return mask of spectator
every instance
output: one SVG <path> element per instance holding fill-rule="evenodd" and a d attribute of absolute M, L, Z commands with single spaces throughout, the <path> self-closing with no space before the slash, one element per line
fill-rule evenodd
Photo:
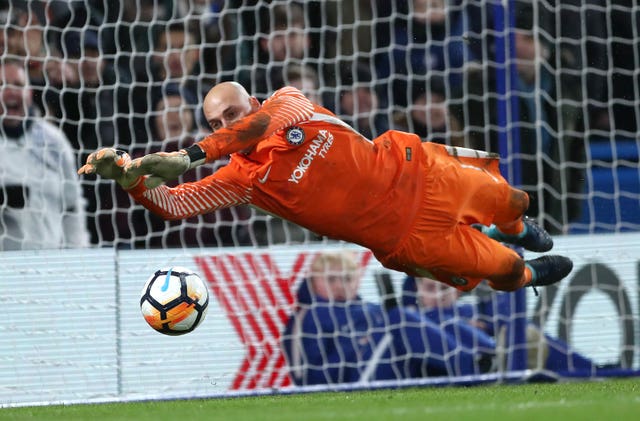
<path fill-rule="evenodd" d="M 511 309 L 512 294 L 504 293 L 498 293 L 480 298 L 475 304 L 457 302 L 462 293 L 455 289 L 429 278 L 421 278 L 405 277 L 402 301 L 405 306 L 418 309 L 424 317 L 439 325 L 450 335 L 459 336 L 459 329 L 475 328 L 493 337 L 498 337 L 497 342 L 504 343 L 505 325 L 512 316 Z M 530 322 L 527 326 L 526 336 L 528 347 L 528 358 L 527 369 L 544 369 L 561 373 L 568 373 L 572 371 L 581 371 L 592 372 L 596 367 L 592 361 L 571 349 L 566 343 L 543 333 L 539 327 Z"/>
<path fill-rule="evenodd" d="M 432 376 L 451 376 L 485 372 L 491 368 L 493 351 L 495 347 L 493 340 L 483 333 L 470 329 L 466 331 L 475 337 L 463 338 L 477 343 L 476 353 L 459 346 L 458 339 L 445 333 L 439 326 L 421 317 L 415 312 L 396 307 L 385 309 L 382 305 L 364 301 L 358 294 L 360 279 L 359 267 L 354 255 L 348 252 L 318 254 L 311 263 L 309 278 L 300 285 L 297 295 L 298 308 L 288 321 L 283 336 L 282 343 L 294 384 L 301 385 L 348 383 L 362 381 L 384 380 Z"/>
<path fill-rule="evenodd" d="M 194 35 L 196 44 L 200 46 L 200 54 L 194 66 L 193 74 L 198 76 L 198 92 L 202 93 L 206 92 L 215 84 L 224 79 L 223 72 L 233 72 L 236 68 L 236 52 L 237 42 L 239 38 L 237 13 L 238 15 L 241 4 L 237 4 L 240 0 L 178 0 L 173 2 L 173 14 L 171 19 L 184 21 L 186 30 Z"/>
<path fill-rule="evenodd" d="M 173 82 L 183 83 L 192 76 L 192 72 L 195 64 L 198 59 L 198 48 L 195 44 L 195 35 L 188 31 L 186 26 L 180 22 L 176 22 L 162 25 L 156 29 L 153 47 L 152 62 L 152 78 L 157 82 L 175 83 Z M 198 94 L 197 91 L 192 94 Z"/>
<path fill-rule="evenodd" d="M 580 200 L 574 198 L 583 192 L 584 180 L 584 165 L 586 158 L 586 144 L 584 136 L 577 134 L 577 108 L 559 104 L 562 95 L 561 86 L 557 85 L 553 74 L 547 71 L 547 67 L 538 65 L 549 58 L 549 47 L 540 40 L 533 31 L 535 18 L 531 4 L 518 3 L 516 24 L 515 45 L 517 63 L 520 116 L 520 151 L 523 155 L 521 160 L 523 189 L 532 196 L 530 216 L 544 215 L 544 224 L 551 233 L 565 233 L 570 222 L 580 217 Z M 540 163 L 541 154 L 548 157 Z M 542 180 L 538 175 L 542 166 Z"/>
<path fill-rule="evenodd" d="M 414 133 L 427 141 L 458 146 L 465 146 L 462 134 L 463 130 L 462 124 L 457 115 L 450 108 L 451 100 L 447 98 L 443 79 L 435 75 L 431 75 L 427 79 L 415 78 L 409 83 L 412 101 L 408 109 L 395 112 L 393 118 L 396 129 Z"/>
<path fill-rule="evenodd" d="M 49 116 L 65 133 L 76 153 L 76 162 L 83 162 L 91 151 L 96 148 L 114 146 L 118 129 L 114 108 L 115 88 L 116 79 L 112 64 L 104 59 L 97 30 L 72 28 L 67 30 L 61 40 L 69 64 L 75 66 L 75 71 L 79 76 L 79 83 L 62 91 L 48 90 L 44 95 L 49 108 Z M 96 212 L 105 205 L 112 193 L 108 185 L 98 180 L 83 180 L 83 193 L 87 203 L 86 207 L 88 218 L 87 225 L 91 235 L 91 243 L 98 243 L 99 229 L 96 223 Z"/>
<path fill-rule="evenodd" d="M 70 63 L 75 63 L 79 77 L 79 84 L 58 94 L 61 101 L 61 108 L 50 108 L 51 115 L 61 126 L 71 143 L 73 148 L 78 151 L 78 162 L 83 162 L 90 151 L 96 148 L 113 145 L 115 137 L 114 110 L 113 68 L 104 60 L 98 38 L 98 32 L 88 29 L 83 31 L 77 30 L 70 30 L 65 37 L 65 49 Z M 52 105 L 55 92 L 49 91 L 46 96 L 47 102 Z"/>
<path fill-rule="evenodd" d="M 150 127 L 152 138 L 155 142 L 162 144 L 161 150 L 171 150 L 176 147 L 181 148 L 191 145 L 197 136 L 197 127 L 194 112 L 190 105 L 198 100 L 194 97 L 189 97 L 189 91 L 182 92 L 178 83 L 165 85 L 160 89 L 158 89 L 152 100 L 152 107 Z"/>
<path fill-rule="evenodd" d="M 122 56 L 116 58 L 119 69 L 125 77 L 129 78 L 133 81 L 142 80 L 148 77 L 148 53 L 156 48 L 153 44 L 155 35 L 153 32 L 155 24 L 167 22 L 169 14 L 166 6 L 167 0 L 140 0 L 135 2 L 126 1 L 119 4 L 108 4 L 105 13 L 109 16 L 108 20 L 114 24 L 115 28 L 114 38 L 111 52 Z"/>
<path fill-rule="evenodd" d="M 586 140 L 578 129 L 576 108 L 566 102 L 560 102 L 561 87 L 556 84 L 557 79 L 548 66 L 540 65 L 548 61 L 549 49 L 540 39 L 533 26 L 536 19 L 531 4 L 517 3 L 518 7 L 516 13 L 515 54 L 518 76 L 515 83 L 519 112 L 517 124 L 519 136 L 519 162 L 522 176 L 518 183 L 520 188 L 526 191 L 531 199 L 528 216 L 541 219 L 546 230 L 554 235 L 566 232 L 570 223 L 579 218 L 581 209 L 579 196 L 583 193 Z M 498 133 L 494 128 L 505 130 L 497 124 L 498 120 L 495 95 L 487 95 L 485 85 L 492 93 L 495 89 L 495 80 L 478 68 L 469 72 L 467 109 L 465 119 L 472 134 L 470 147 L 499 152 Z"/>
<path fill-rule="evenodd" d="M 250 62 L 251 68 L 250 72 L 244 72 L 240 77 L 240 82 L 251 90 L 259 100 L 263 100 L 276 89 L 285 85 L 284 80 L 285 67 L 293 63 L 301 64 L 310 45 L 310 40 L 305 28 L 305 17 L 303 5 L 295 2 L 274 1 L 273 3 L 260 9 L 260 25 L 257 29 L 259 33 L 255 47 L 258 61 L 254 62 L 254 53 L 250 54 Z"/>
<path fill-rule="evenodd" d="M 335 24 L 339 28 L 336 46 L 327 46 L 324 48 L 334 49 L 339 48 L 340 55 L 346 55 L 351 56 L 359 54 L 367 54 L 371 52 L 376 39 L 372 35 L 377 16 L 377 8 L 375 4 L 369 0 L 356 0 L 349 2 L 337 2 L 336 8 L 333 12 L 338 18 Z M 327 18 L 322 16 L 323 20 Z"/>
<path fill-rule="evenodd" d="M 389 129 L 388 120 L 383 112 L 369 66 L 363 63 L 352 64 L 342 65 L 337 113 L 345 123 L 349 124 L 366 138 L 372 139 Z"/>
<path fill-rule="evenodd" d="M 569 102 L 586 102 L 586 114 L 582 115 L 584 111 L 583 106 L 562 106 L 562 115 L 579 113 L 577 117 L 570 115 L 569 119 L 578 125 L 577 131 L 601 130 L 597 135 L 610 130 L 610 123 L 607 108 L 607 95 L 611 95 L 607 86 L 607 72 L 609 64 L 617 67 L 617 59 L 624 59 L 634 56 L 626 53 L 631 35 L 619 35 L 633 27 L 625 21 L 618 25 L 614 23 L 611 27 L 610 37 L 619 41 L 625 52 L 621 54 L 615 54 L 616 42 L 608 43 L 606 23 L 608 14 L 607 9 L 611 10 L 610 17 L 612 21 L 619 16 L 630 20 L 632 15 L 603 0 L 561 0 L 550 6 L 541 4 L 536 7 L 536 21 L 535 25 L 539 31 L 538 37 L 554 40 L 546 45 L 548 57 L 544 65 L 553 70 L 554 76 L 558 81 L 558 95 Z M 485 32 L 485 28 L 493 28 L 494 22 L 493 11 L 480 3 L 477 5 L 471 2 L 466 6 L 469 25 L 468 41 L 476 57 L 486 57 L 490 60 L 494 59 L 495 50 L 493 34 Z M 515 7 L 516 26 L 522 26 L 522 21 L 531 20 L 532 12 L 532 3 L 524 0 L 517 0 L 512 3 Z M 628 93 L 628 83 L 623 82 L 622 97 Z M 614 84 L 624 77 L 612 79 Z M 634 119 L 623 119 L 627 124 Z M 483 44 L 485 48 L 476 48 Z"/>
<path fill-rule="evenodd" d="M 321 105 L 323 104 L 320 93 L 319 78 L 317 71 L 311 66 L 293 63 L 287 66 L 285 70 L 285 81 L 286 85 L 298 88 L 312 102 Z"/>
<path fill-rule="evenodd" d="M 459 87 L 462 83 L 465 65 L 475 58 L 463 39 L 466 29 L 466 15 L 463 7 L 454 7 L 453 2 L 442 0 L 408 0 L 397 3 L 397 9 L 392 13 L 391 2 L 377 2 L 381 16 L 389 16 L 389 19 L 380 19 L 376 26 L 376 45 L 378 52 L 375 61 L 378 78 L 389 82 L 389 89 L 384 95 L 384 100 L 398 106 L 407 106 L 411 96 L 408 91 L 407 81 L 416 76 L 424 76 L 428 74 L 436 74 L 446 77 L 446 81 L 452 87 Z"/>
<path fill-rule="evenodd" d="M 640 33 L 640 20 L 636 2 L 632 7 L 629 2 L 621 0 L 614 0 L 609 2 L 601 1 L 589 1 L 589 3 L 595 3 L 600 7 L 606 4 L 606 9 L 595 9 L 610 22 L 610 28 L 602 33 L 604 37 L 598 40 L 607 46 L 607 54 L 604 59 L 612 67 L 606 69 L 606 79 L 611 86 L 604 105 L 612 104 L 611 121 L 601 125 L 605 136 L 613 130 L 621 137 L 629 137 L 637 140 L 637 135 L 640 130 L 640 117 L 638 113 L 638 91 L 640 87 L 640 78 L 637 73 L 639 60 L 638 37 Z M 593 59 L 602 49 L 587 58 L 589 60 Z M 587 63 L 591 65 L 591 60 Z M 599 60 L 603 59 L 600 55 Z M 591 30 L 590 26 L 586 28 Z"/>
<path fill-rule="evenodd" d="M 60 108 L 60 100 L 57 95 L 65 85 L 76 86 L 79 81 L 77 71 L 67 61 L 62 59 L 62 55 L 56 45 L 50 45 L 45 42 L 43 22 L 41 20 L 43 2 L 32 2 L 29 3 L 18 4 L 7 9 L 0 10 L 0 23 L 3 29 L 0 33 L 0 56 L 22 61 L 27 72 L 28 82 L 31 87 L 34 105 L 38 107 L 41 115 L 48 116 L 51 112 L 51 106 Z M 50 94 L 45 101 L 48 92 Z"/>
<path fill-rule="evenodd" d="M 198 48 L 195 44 L 195 37 L 185 29 L 185 25 L 180 22 L 166 24 L 162 23 L 155 25 L 149 24 L 149 30 L 153 33 L 152 51 L 150 58 L 143 69 L 136 70 L 136 58 L 132 57 L 128 64 L 133 66 L 134 72 L 122 68 L 123 62 L 116 70 L 121 82 L 117 90 L 118 123 L 119 131 L 118 142 L 119 146 L 142 144 L 146 143 L 150 135 L 145 124 L 145 115 L 151 110 L 153 98 L 164 85 L 177 83 L 185 98 L 190 98 L 196 102 L 189 105 L 196 109 L 199 95 L 197 87 L 197 80 L 193 73 L 198 56 Z"/>
<path fill-rule="evenodd" d="M 104 53 L 113 58 L 114 75 L 118 79 L 115 88 L 115 103 L 117 130 L 116 147 L 124 148 L 146 142 L 149 137 L 144 115 L 150 111 L 154 90 L 164 79 L 159 76 L 158 55 L 169 56 L 166 52 L 157 53 L 160 35 L 164 35 L 165 26 L 168 16 L 167 1 L 141 0 L 134 2 L 110 3 L 92 2 L 91 21 L 92 25 L 100 26 L 101 39 L 104 46 Z M 178 48 L 178 42 L 167 41 L 164 48 Z M 81 16 L 84 4 L 75 9 L 72 15 Z M 185 49 L 185 56 L 189 56 L 190 49 Z M 95 16 L 104 16 L 97 20 Z"/>
<path fill-rule="evenodd" d="M 541 30 L 555 41 L 549 45 L 549 65 L 553 67 L 559 82 L 561 98 L 582 103 L 586 102 L 586 116 L 582 115 L 584 111 L 583 105 L 571 108 L 564 105 L 563 109 L 579 114 L 577 118 L 578 131 L 601 130 L 607 132 L 611 129 L 607 107 L 607 99 L 608 67 L 612 58 L 614 67 L 618 67 L 616 62 L 620 58 L 624 59 L 631 56 L 626 52 L 620 55 L 609 55 L 608 48 L 607 31 L 605 24 L 607 17 L 607 2 L 603 0 L 561 0 L 551 9 L 542 5 L 537 8 L 541 13 Z M 627 29 L 631 29 L 631 25 L 619 25 L 613 24 L 611 39 L 620 40 L 624 46 L 624 39 L 618 31 L 623 32 Z M 617 11 L 612 4 L 610 17 L 623 16 L 630 19 L 631 14 Z M 623 96 L 628 93 L 627 84 L 623 82 Z M 612 79 L 614 83 L 625 78 L 617 77 Z M 613 72 L 621 76 L 625 72 Z M 633 69 L 635 65 L 630 65 L 629 70 Z M 634 119 L 622 119 L 628 122 Z M 630 34 L 628 41 L 634 37 Z M 613 41 L 610 46 L 615 49 Z"/>
<path fill-rule="evenodd" d="M 0 60 L 0 119 L 2 124 L 0 134 L 0 237 L 0 250 L 20 250 L 55 248 L 84 247 L 88 245 L 84 205 L 80 183 L 75 173 L 75 161 L 72 149 L 62 131 L 38 116 L 33 104 L 33 96 L 22 61 Z"/>
<path fill-rule="evenodd" d="M 196 34 L 201 34 L 200 40 L 212 40 L 219 38 L 218 25 L 219 14 L 224 7 L 225 0 L 177 0 L 173 2 L 173 12 L 172 19 L 181 19 L 186 23 L 186 27 L 189 32 Z"/>
<path fill-rule="evenodd" d="M 234 209 L 223 209 L 204 215 L 199 215 L 179 221 L 166 221 L 155 215 L 149 214 L 141 207 L 135 204 L 126 193 L 118 190 L 116 208 L 117 230 L 119 246 L 138 248 L 183 248 L 237 246 L 251 244 L 248 220 L 251 216 L 251 210 L 245 206 Z M 132 155 L 137 156 L 160 151 L 169 151 L 190 146 L 197 140 L 198 135 L 193 108 L 189 105 L 194 99 L 184 97 L 185 93 L 177 83 L 170 83 L 156 90 L 151 103 L 152 110 L 150 114 L 148 123 L 152 136 L 150 141 L 132 150 Z M 173 185 L 203 178 L 214 173 L 214 166 L 201 166 L 193 172 L 184 175 L 178 180 L 168 184 Z M 108 234 L 113 221 L 113 217 L 105 222 L 104 230 Z"/>

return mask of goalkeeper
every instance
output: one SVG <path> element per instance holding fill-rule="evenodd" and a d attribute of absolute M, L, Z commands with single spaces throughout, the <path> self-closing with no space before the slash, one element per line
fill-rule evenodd
<path fill-rule="evenodd" d="M 132 161 L 125 152 L 105 148 L 91 154 L 78 174 L 96 174 L 116 181 L 140 204 L 167 219 L 181 219 L 241 204 L 249 204 L 325 236 L 354 243 L 369 248 L 385 267 L 415 276 L 430 276 L 461 290 L 470 290 L 486 278 L 493 289 L 508 291 L 557 283 L 572 271 L 572 261 L 564 256 L 548 255 L 525 261 L 514 251 L 500 242 L 507 242 L 537 252 L 549 251 L 554 244 L 549 234 L 531 220 L 523 217 L 529 203 L 528 194 L 510 186 L 499 173 L 497 156 L 477 151 L 422 142 L 417 135 L 396 131 L 388 131 L 372 141 L 365 138 L 326 109 L 312 103 L 297 89 L 286 86 L 261 103 L 236 82 L 224 82 L 213 87 L 204 98 L 203 111 L 213 133 L 196 144 L 176 152 L 150 154 Z M 163 184 L 200 165 L 214 161 L 229 154 L 231 158 L 229 164 L 204 179 L 170 188 Z"/>

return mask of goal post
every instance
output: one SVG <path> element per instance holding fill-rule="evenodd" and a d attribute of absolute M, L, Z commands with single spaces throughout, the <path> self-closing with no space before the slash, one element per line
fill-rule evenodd
<path fill-rule="evenodd" d="M 516 59 L 515 35 L 513 30 L 516 12 L 514 1 L 493 4 L 494 22 L 496 62 L 495 76 L 497 89 L 497 94 L 501 97 L 496 104 L 497 125 L 499 129 L 498 142 L 500 155 L 502 160 L 501 171 L 512 185 L 518 185 L 522 184 L 521 163 L 517 160 L 508 157 L 517 156 L 520 150 L 520 134 L 517 124 L 520 105 L 517 96 L 512 94 L 516 89 L 518 74 Z M 513 299 L 512 318 L 507 326 L 505 334 L 508 341 L 507 346 L 510 350 L 508 360 L 505 366 L 512 370 L 522 370 L 526 368 L 527 353 L 526 340 L 526 327 L 525 294 L 523 290 L 513 293 Z M 522 257 L 523 250 L 519 249 L 519 253 Z"/>

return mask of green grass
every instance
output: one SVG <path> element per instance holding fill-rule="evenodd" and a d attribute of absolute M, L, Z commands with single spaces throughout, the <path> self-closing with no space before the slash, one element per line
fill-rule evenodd
<path fill-rule="evenodd" d="M 134 420 L 138 421 L 239 420 L 293 420 L 297 421 L 318 420 L 456 420 L 510 420 L 635 420 L 640 419 L 640 378 L 633 379 L 545 384 L 501 385 L 462 387 L 430 387 L 410 389 L 283 395 L 218 399 L 210 399 L 110 404 L 10 408 L 0 409 L 0 420 Z"/>

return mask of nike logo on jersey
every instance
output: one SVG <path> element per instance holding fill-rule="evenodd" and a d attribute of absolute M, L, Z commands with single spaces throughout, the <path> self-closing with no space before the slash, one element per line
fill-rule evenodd
<path fill-rule="evenodd" d="M 267 170 L 263 177 L 259 178 L 258 177 L 258 182 L 262 184 L 264 184 L 267 180 L 271 170 L 272 166 L 270 165 Z"/>

